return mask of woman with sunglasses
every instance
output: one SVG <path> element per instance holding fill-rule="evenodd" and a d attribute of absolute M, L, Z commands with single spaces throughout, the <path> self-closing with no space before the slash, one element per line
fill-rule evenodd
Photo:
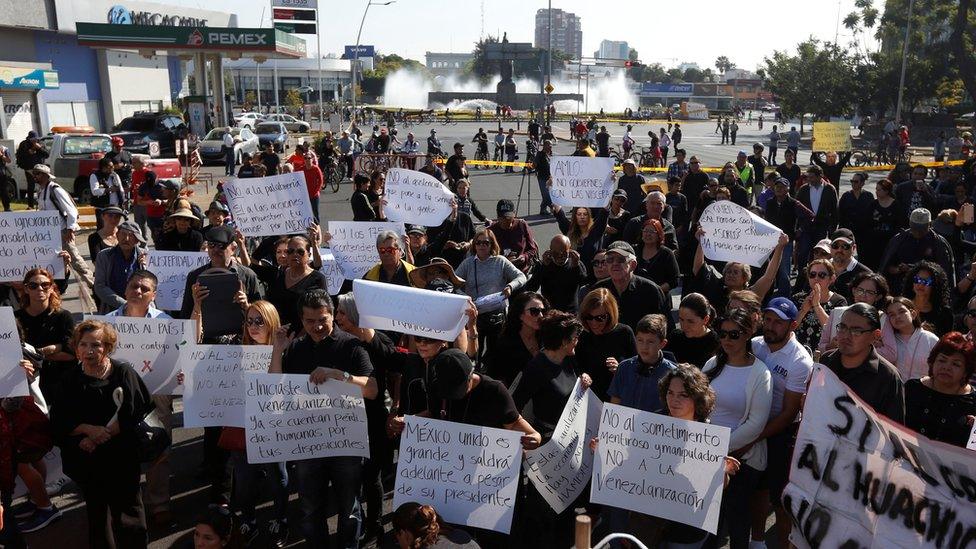
<path fill-rule="evenodd" d="M 976 351 L 972 342 L 958 332 L 950 332 L 941 338 L 931 351 L 928 358 L 928 374 L 920 379 L 912 379 L 905 382 L 906 426 L 931 439 L 962 447 L 966 446 L 976 415 L 976 392 L 969 381 L 976 369 Z"/>
<path fill-rule="evenodd" d="M 927 325 L 937 336 L 941 336 L 952 330 L 954 321 L 952 309 L 949 305 L 949 286 L 946 272 L 938 265 L 928 261 L 921 261 L 912 266 L 905 279 L 905 284 L 902 295 L 913 301 L 918 312 L 922 323 Z"/>
<path fill-rule="evenodd" d="M 20 309 L 15 312 L 15 318 L 23 327 L 26 342 L 33 346 L 44 359 L 41 364 L 39 385 L 44 398 L 51 402 L 57 390 L 61 377 L 74 367 L 74 356 L 69 344 L 75 323 L 70 312 L 61 308 L 62 298 L 52 274 L 44 268 L 34 268 L 25 274 L 19 296 Z"/>
<path fill-rule="evenodd" d="M 785 233 L 781 232 L 776 246 L 768 262 L 764 274 L 753 284 L 749 286 L 752 276 L 751 267 L 745 263 L 735 262 L 726 263 L 721 273 L 714 267 L 705 261 L 704 251 L 699 242 L 696 242 L 697 248 L 693 262 L 692 273 L 694 277 L 693 284 L 700 293 L 704 294 L 717 310 L 725 310 L 729 300 L 729 293 L 747 289 L 755 293 L 760 300 L 764 299 L 774 284 L 781 260 L 789 239 Z M 698 241 L 705 235 L 704 228 L 698 227 L 695 236 Z"/>
<path fill-rule="evenodd" d="M 865 303 L 883 312 L 888 301 L 890 292 L 886 278 L 880 274 L 871 272 L 865 272 L 857 275 L 853 278 L 849 287 L 855 303 Z M 823 327 L 819 344 L 815 350 L 821 353 L 837 347 L 837 334 L 836 327 L 840 322 L 842 315 L 849 307 L 837 307 L 830 311 L 827 324 Z"/>
<path fill-rule="evenodd" d="M 579 253 L 584 264 L 588 264 L 603 245 L 603 240 L 608 220 L 608 211 L 602 207 L 593 209 L 582 207 L 573 208 L 571 212 L 572 219 L 567 218 L 566 214 L 560 206 L 554 205 L 550 208 L 557 221 L 561 232 L 569 238 L 572 246 Z"/>
<path fill-rule="evenodd" d="M 834 266 L 829 259 L 815 259 L 807 265 L 807 276 L 810 286 L 810 290 L 798 293 L 793 296 L 794 303 L 800 304 L 798 316 L 799 325 L 795 332 L 798 341 L 809 349 L 817 349 L 819 345 L 823 328 L 829 320 L 829 314 L 833 309 L 847 305 L 846 299 L 838 293 L 833 292 L 830 288 L 836 279 Z"/>
<path fill-rule="evenodd" d="M 710 328 L 710 323 L 716 316 L 715 310 L 705 297 L 698 293 L 691 293 L 684 297 L 679 304 L 678 314 L 679 328 L 672 330 L 667 338 L 669 351 L 671 351 L 677 363 L 689 363 L 699 368 L 703 367 L 707 360 L 713 356 L 719 345 L 719 340 L 715 331 Z"/>
<path fill-rule="evenodd" d="M 525 291 L 515 296 L 510 303 L 503 331 L 495 346 L 486 358 L 487 367 L 486 374 L 510 387 L 515 378 L 538 352 L 540 348 L 538 333 L 542 319 L 550 307 L 548 300 L 538 292 Z"/>
<path fill-rule="evenodd" d="M 618 322 L 619 312 L 616 298 L 606 288 L 597 288 L 586 295 L 579 307 L 579 319 L 583 328 L 575 351 L 578 370 L 587 374 L 593 379 L 593 391 L 602 400 L 606 400 L 609 387 L 620 362 L 636 355 L 637 351 L 635 337 L 633 331 L 628 325 Z"/>
<path fill-rule="evenodd" d="M 910 299 L 901 296 L 891 298 L 881 322 L 881 341 L 876 345 L 878 354 L 895 365 L 903 381 L 922 377 L 927 370 L 929 353 L 939 340 L 938 336 L 922 327 L 922 319 L 915 303 Z"/>
<path fill-rule="evenodd" d="M 665 237 L 663 225 L 659 219 L 647 219 L 642 227 L 641 239 L 643 244 L 637 255 L 637 267 L 635 274 L 651 280 L 658 284 L 662 291 L 667 295 L 672 288 L 677 287 L 678 279 L 680 272 L 674 252 L 664 245 Z"/>
<path fill-rule="evenodd" d="M 287 259 L 287 266 L 279 268 L 274 279 L 267 289 L 267 300 L 277 309 L 283 325 L 290 325 L 294 332 L 300 327 L 298 304 L 300 298 L 308 291 L 314 289 L 329 289 L 326 276 L 320 271 L 310 266 L 310 257 L 318 255 L 317 242 L 315 246 L 306 236 L 294 236 L 288 239 L 286 251 Z M 310 231 L 310 234 L 317 235 L 316 231 Z"/>
<path fill-rule="evenodd" d="M 750 336 L 755 332 L 756 326 L 752 318 L 745 311 L 734 309 L 718 322 L 719 352 L 706 363 L 702 371 L 706 374 L 715 393 L 716 404 L 710 418 L 712 423 L 731 428 L 729 454 L 741 461 L 738 473 L 730 480 L 723 494 L 719 530 L 728 529 L 731 549 L 748 548 L 752 521 L 748 502 L 758 485 L 759 477 L 766 467 L 766 440 L 755 442 L 767 424 L 772 399 L 771 375 L 766 365 L 753 354 L 750 347 Z"/>

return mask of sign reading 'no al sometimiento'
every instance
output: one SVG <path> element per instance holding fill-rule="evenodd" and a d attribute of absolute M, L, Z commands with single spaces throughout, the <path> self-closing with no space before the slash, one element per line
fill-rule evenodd
<path fill-rule="evenodd" d="M 304 233 L 314 221 L 307 187 L 303 171 L 259 178 L 233 179 L 224 183 L 224 190 L 237 228 L 246 236 L 270 236 L 286 234 Z"/>
<path fill-rule="evenodd" d="M 746 209 L 730 201 L 723 200 L 711 204 L 704 210 L 700 219 L 701 226 L 705 233 L 700 241 L 705 257 L 714 261 L 734 261 L 759 267 L 767 260 L 776 246 L 781 232 L 780 229 Z"/>
<path fill-rule="evenodd" d="M 550 163 L 550 171 L 552 182 L 549 190 L 553 203 L 561 207 L 591 207 L 602 208 L 607 206 L 615 187 L 613 176 L 613 159 L 596 157 L 553 156 Z"/>

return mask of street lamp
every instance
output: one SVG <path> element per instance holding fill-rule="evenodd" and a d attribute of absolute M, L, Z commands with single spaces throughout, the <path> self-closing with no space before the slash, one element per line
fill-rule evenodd
<path fill-rule="evenodd" d="M 913 13 L 914 0 L 910 0 L 909 4 L 903 48 L 901 68 L 899 85 L 897 99 L 895 119 L 896 124 L 901 124 L 901 111 L 906 71 L 907 59 L 911 27 L 911 21 Z"/>
<path fill-rule="evenodd" d="M 365 20 L 370 6 L 376 5 L 381 6 L 386 6 L 396 2 L 398 0 L 389 0 L 385 2 L 379 2 L 369 1 L 365 9 L 357 35 L 356 45 L 354 51 L 354 60 L 351 68 L 352 78 L 352 86 L 351 90 L 352 102 L 351 121 L 355 121 L 356 111 L 356 71 L 358 67 L 359 48 L 361 35 Z"/>

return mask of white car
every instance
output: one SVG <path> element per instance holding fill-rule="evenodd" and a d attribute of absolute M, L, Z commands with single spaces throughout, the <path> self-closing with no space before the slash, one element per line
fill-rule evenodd
<path fill-rule="evenodd" d="M 306 122 L 297 119 L 293 116 L 288 114 L 272 114 L 265 117 L 263 121 L 266 122 L 279 122 L 283 123 L 289 132 L 300 133 L 308 133 L 310 130 L 310 124 Z"/>
<path fill-rule="evenodd" d="M 265 115 L 253 112 L 246 112 L 234 118 L 236 119 L 238 128 L 247 128 L 252 129 L 259 123 L 265 120 Z"/>
<path fill-rule="evenodd" d="M 201 158 L 205 163 L 211 161 L 223 163 L 225 159 L 223 148 L 223 139 L 227 130 L 224 126 L 211 130 L 199 143 L 198 148 Z M 250 128 L 231 128 L 231 134 L 234 138 L 235 160 L 235 165 L 241 163 L 242 153 L 253 154 L 259 150 L 259 141 L 257 136 Z"/>

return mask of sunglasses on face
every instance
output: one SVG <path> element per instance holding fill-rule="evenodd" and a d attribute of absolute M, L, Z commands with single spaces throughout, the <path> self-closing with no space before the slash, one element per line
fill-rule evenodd
<path fill-rule="evenodd" d="M 831 243 L 831 249 L 836 250 L 842 249 L 848 251 L 852 249 L 852 245 L 848 243 L 844 242 L 838 242 Z"/>
<path fill-rule="evenodd" d="M 930 288 L 934 283 L 934 278 L 929 277 L 927 278 L 923 278 L 919 276 L 915 276 L 913 279 L 914 284 L 923 285 Z"/>
<path fill-rule="evenodd" d="M 820 279 L 826 279 L 830 277 L 829 273 L 825 271 L 810 271 L 808 274 L 811 279 L 819 278 Z"/>
<path fill-rule="evenodd" d="M 606 322 L 609 318 L 609 314 L 606 313 L 598 315 L 584 315 L 582 320 L 588 321 Z"/>
<path fill-rule="evenodd" d="M 385 255 L 388 254 L 392 254 L 399 250 L 400 249 L 396 246 L 393 246 L 389 247 L 379 247 L 378 250 L 379 254 Z"/>
<path fill-rule="evenodd" d="M 526 311 L 532 316 L 543 316 L 547 312 L 547 308 L 537 307 L 529 307 Z"/>
<path fill-rule="evenodd" d="M 715 331 L 720 339 L 730 339 L 737 340 L 742 337 L 742 332 L 739 330 L 727 330 L 729 331 L 719 329 Z"/>
<path fill-rule="evenodd" d="M 264 327 L 265 323 L 264 319 L 260 317 L 254 318 L 247 318 L 244 323 L 248 326 Z"/>
<path fill-rule="evenodd" d="M 290 248 L 286 250 L 287 255 L 304 255 L 307 251 L 303 248 Z"/>
<path fill-rule="evenodd" d="M 208 242 L 208 247 L 216 250 L 220 250 L 222 251 L 226 249 L 229 245 L 230 244 L 215 242 Z"/>
<path fill-rule="evenodd" d="M 27 288 L 31 290 L 38 290 L 36 289 L 49 290 L 53 284 L 50 282 L 44 282 L 40 283 L 34 282 L 30 282 L 26 284 Z"/>

